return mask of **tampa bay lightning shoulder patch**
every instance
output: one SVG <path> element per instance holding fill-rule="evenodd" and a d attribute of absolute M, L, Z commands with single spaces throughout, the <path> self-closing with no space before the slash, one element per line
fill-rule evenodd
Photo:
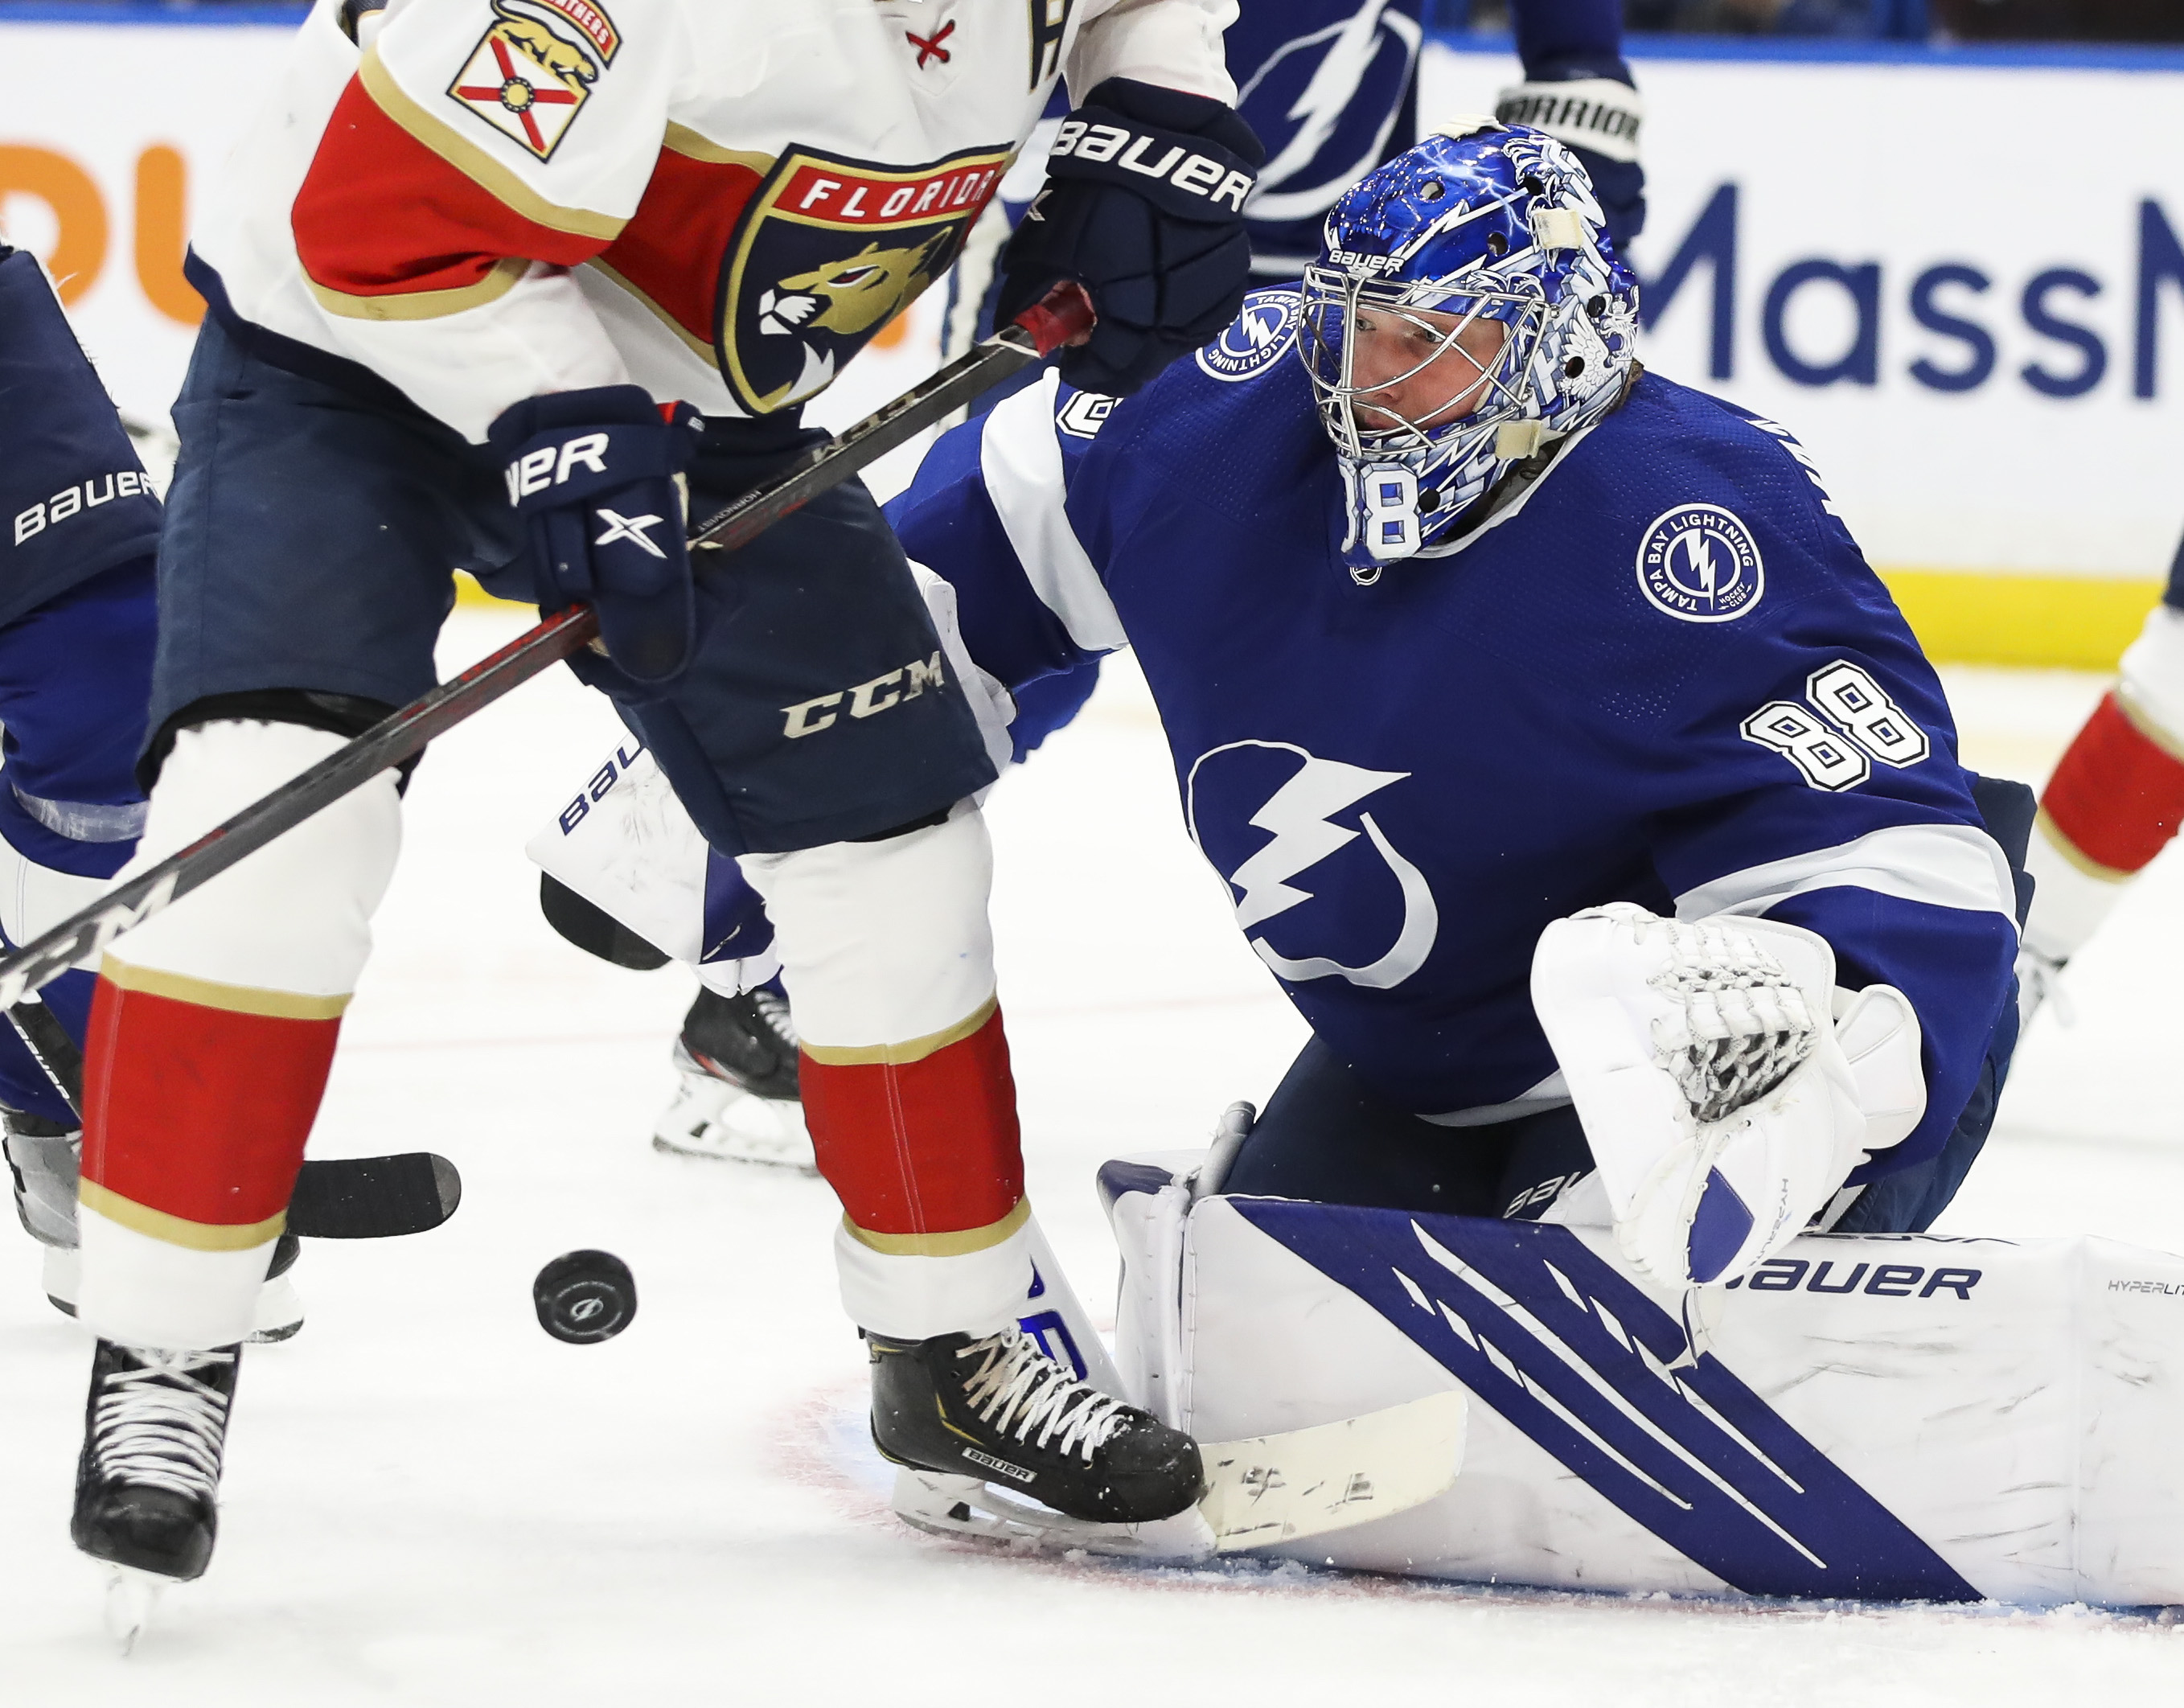
<path fill-rule="evenodd" d="M 1725 622 L 1744 615 L 1760 603 L 1764 589 L 1763 564 L 1757 542 L 1748 526 L 1734 512 L 1711 503 L 1696 503 L 1677 506 L 1656 518 L 1643 532 L 1636 556 L 1635 572 L 1641 593 L 1656 609 L 1677 620 L 1702 623 Z"/>
<path fill-rule="evenodd" d="M 1215 380 L 1233 382 L 1251 379 L 1269 369 L 1288 354 L 1295 342 L 1300 315 L 1300 294 L 1290 290 L 1265 290 L 1247 294 L 1240 314 L 1214 342 L 1196 351 L 1195 359 L 1201 370 Z"/>

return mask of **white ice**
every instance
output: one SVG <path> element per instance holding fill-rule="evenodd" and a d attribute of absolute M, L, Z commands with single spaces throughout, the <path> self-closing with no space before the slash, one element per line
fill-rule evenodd
<path fill-rule="evenodd" d="M 245 1356 L 216 1561 L 200 1583 L 171 1591 L 132 1658 L 120 1659 L 101 1633 L 98 1576 L 65 1536 L 89 1345 L 39 1294 L 31 1242 L 0 1237 L 0 1353 L 7 1449 L 0 1456 L 0 1705 L 608 1704 L 1417 1701 L 1580 1703 L 1836 1703 L 2147 1701 L 2176 1685 L 2176 1636 L 2159 1622 L 2102 1612 L 1727 1606 L 1358 1580 L 1289 1568 L 1181 1572 L 997 1558 L 903 1531 L 884 1512 L 883 1478 L 858 1438 L 861 1353 L 832 1296 L 827 1188 L 777 1171 L 656 1154 L 644 1137 L 670 1087 L 666 1048 L 690 992 L 681 975 L 620 972 L 565 946 L 538 918 L 521 841 L 579 785 L 585 758 L 616 733 L 605 705 L 556 674 L 438 743 L 410 791 L 407 847 L 313 1147 L 321 1156 L 434 1147 L 460 1164 L 467 1201 L 445 1229 L 392 1244 L 311 1245 L 297 1272 L 310 1314 L 298 1339 Z M 1035 1202 L 1083 1290 L 1098 1297 L 1114 1261 L 1090 1189 L 1093 1167 L 1115 1152 L 1198 1141 L 1229 1099 L 1265 1096 L 1302 1036 L 1184 838 L 1157 726 L 1134 671 L 1117 667 L 1084 718 L 994 794 L 999 943 Z M 1995 1234 L 2099 1231 L 2153 1244 L 2184 1244 L 2184 1130 L 2171 1055 L 2184 881 L 2158 869 L 2071 976 L 2079 1024 L 2035 1028 L 1999 1133 L 1944 1227 Z M 2093 677 L 1953 674 L 1973 761 L 2036 776 L 2100 687 Z M 578 1245 L 618 1252 L 639 1277 L 641 1310 L 620 1339 L 584 1349 L 549 1340 L 532 1318 L 529 1280 L 547 1258 Z M 447 631 L 445 660 L 467 661 L 515 631 L 520 613 L 461 610 Z"/>

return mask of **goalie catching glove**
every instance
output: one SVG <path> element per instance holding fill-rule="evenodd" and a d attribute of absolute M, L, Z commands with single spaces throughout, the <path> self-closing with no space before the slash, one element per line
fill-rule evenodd
<path fill-rule="evenodd" d="M 671 682 L 688 667 L 694 641 L 694 601 L 686 538 L 684 470 L 697 451 L 701 418 L 688 404 L 658 405 L 638 386 L 614 386 L 570 391 L 525 399 L 501 413 L 489 429 L 489 444 L 502 464 L 509 503 L 518 513 L 540 610 L 548 615 L 579 601 L 594 607 L 609 663 L 591 653 L 570 660 L 580 677 L 610 693 L 643 694 Z"/>
<path fill-rule="evenodd" d="M 996 325 L 1006 325 L 1062 280 L 1082 284 L 1097 318 L 1087 343 L 1059 353 L 1061 377 L 1078 389 L 1117 396 L 1133 394 L 1175 359 L 1211 342 L 1236 316 L 1249 282 L 1251 253 L 1242 211 L 1264 153 L 1250 127 L 1234 109 L 1210 98 L 1119 77 L 1100 82 L 1061 125 L 1048 164 L 1048 178 L 1004 251 Z"/>
<path fill-rule="evenodd" d="M 1833 950 L 1814 932 L 1771 920 L 1726 916 L 1688 923 L 1664 920 L 1624 903 L 1552 922 L 1539 942 L 1531 970 L 1534 1007 L 1563 1073 L 1605 1188 L 1623 1255 L 1656 1281 L 1677 1288 L 1741 1277 L 1807 1227 L 1868 1154 L 1900 1142 L 1919 1121 L 1925 1103 L 1918 1019 L 1901 991 L 1879 984 L 1854 993 L 1835 988 Z"/>

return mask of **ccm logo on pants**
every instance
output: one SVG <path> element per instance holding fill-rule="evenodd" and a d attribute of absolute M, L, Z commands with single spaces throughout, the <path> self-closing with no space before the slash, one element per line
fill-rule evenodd
<path fill-rule="evenodd" d="M 928 660 L 916 660 L 859 685 L 783 708 L 786 736 L 793 740 L 832 727 L 838 720 L 842 703 L 846 699 L 849 716 L 863 720 L 920 696 L 928 687 L 944 687 L 942 653 L 937 648 Z"/>

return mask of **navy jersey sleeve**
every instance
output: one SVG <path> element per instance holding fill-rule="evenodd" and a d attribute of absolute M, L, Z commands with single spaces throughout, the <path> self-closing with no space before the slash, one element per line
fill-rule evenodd
<path fill-rule="evenodd" d="M 1653 606 L 1664 649 L 1690 637 L 1683 658 L 1703 657 L 1703 668 L 1685 669 L 1648 750 L 1664 801 L 1655 816 L 1654 866 L 1683 917 L 1761 914 L 1814 930 L 1832 944 L 1841 987 L 1886 982 L 1903 990 L 1920 1019 L 1928 1101 L 1920 1126 L 1853 1178 L 1868 1178 L 1922 1161 L 1939 1151 L 1972 1093 L 2010 988 L 2017 942 L 2014 885 L 2007 858 L 1986 830 L 1956 755 L 1956 732 L 1938 680 L 1810 470 L 1809 460 L 1780 427 L 1733 414 L 1718 503 L 1680 505 L 1646 528 L 1634 592 Z M 1659 622 L 1687 589 L 1708 584 L 1747 588 L 1751 604 L 1732 618 Z"/>
<path fill-rule="evenodd" d="M 1628 83 L 1633 81 L 1622 57 L 1623 17 L 1621 0 L 1514 0 L 1510 9 L 1518 51 L 1527 78 L 1537 81 L 1611 78 Z"/>
<path fill-rule="evenodd" d="M 1101 576 L 1071 520 L 1071 501 L 1100 422 L 1115 400 L 1074 392 L 1050 374 L 944 436 L 926 456 L 911 486 L 887 506 L 887 515 L 909 555 L 954 585 L 961 636 L 974 661 L 1011 688 L 1067 670 L 1128 643 Z"/>
<path fill-rule="evenodd" d="M 76 339 L 34 255 L 0 247 L 0 623 L 11 622 L 79 584 L 156 549 L 161 509 L 111 402 Z"/>

